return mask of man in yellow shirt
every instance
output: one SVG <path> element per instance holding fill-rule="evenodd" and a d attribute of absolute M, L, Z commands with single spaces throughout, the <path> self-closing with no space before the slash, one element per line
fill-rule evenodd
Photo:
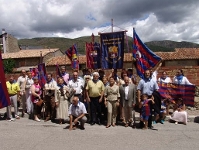
<path fill-rule="evenodd" d="M 90 116 L 91 114 L 91 120 L 90 120 L 91 125 L 94 125 L 96 123 L 101 124 L 101 104 L 104 92 L 104 85 L 102 81 L 100 80 L 99 79 L 99 74 L 98 72 L 94 72 L 93 75 L 93 80 L 89 80 L 86 87 L 87 92 L 86 93 L 88 102 L 90 102 L 91 111 Z M 97 112 L 97 116 L 96 118 L 96 114 Z"/>
<path fill-rule="evenodd" d="M 18 97 L 20 93 L 20 88 L 18 83 L 14 81 L 14 78 L 12 74 L 9 79 L 10 80 L 6 82 L 6 84 L 7 88 L 11 103 L 13 104 L 14 108 L 15 118 L 17 119 L 21 118 L 18 115 L 18 110 L 17 103 Z M 7 118 L 10 120 L 8 121 L 13 121 L 14 119 L 12 118 L 11 111 L 11 105 L 7 107 Z"/>

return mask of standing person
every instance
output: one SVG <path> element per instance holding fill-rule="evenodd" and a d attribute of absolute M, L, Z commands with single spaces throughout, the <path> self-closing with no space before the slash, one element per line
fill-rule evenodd
<path fill-rule="evenodd" d="M 10 100 L 14 107 L 15 118 L 17 119 L 21 119 L 20 118 L 18 115 L 18 109 L 17 104 L 18 98 L 20 94 L 20 88 L 18 83 L 14 82 L 14 77 L 12 74 L 9 79 L 10 80 L 6 82 L 6 84 Z M 9 121 L 13 121 L 14 120 L 11 113 L 11 105 L 9 106 L 7 106 L 7 117 Z"/>
<path fill-rule="evenodd" d="M 69 81 L 69 75 L 66 71 L 66 69 L 63 65 L 61 68 L 61 75 L 64 80 L 65 84 L 67 85 Z"/>
<path fill-rule="evenodd" d="M 117 84 L 118 84 L 119 78 L 117 74 L 117 69 L 112 69 L 112 70 L 109 76 L 108 77 L 108 78 L 113 77 L 116 83 Z"/>
<path fill-rule="evenodd" d="M 124 69 L 121 73 L 121 77 L 118 82 L 118 84 L 119 86 L 125 84 L 124 79 L 126 76 L 127 78 L 127 73 Z M 130 85 L 132 82 L 130 77 L 129 80 Z"/>
<path fill-rule="evenodd" d="M 167 83 L 172 83 L 172 81 L 170 77 L 168 77 L 166 72 L 165 71 L 161 74 L 163 75 L 159 78 L 158 77 L 158 82 Z"/>
<path fill-rule="evenodd" d="M 27 78 L 24 84 L 25 84 L 25 94 L 26 98 L 27 112 L 29 115 L 33 114 L 33 104 L 31 100 L 31 87 L 34 82 L 32 78 L 32 74 L 29 70 L 29 72 L 27 72 Z"/>
<path fill-rule="evenodd" d="M 44 96 L 45 100 L 44 98 L 45 102 L 45 111 L 47 118 L 46 116 L 45 122 L 50 120 L 53 121 L 54 121 L 55 117 L 56 117 L 56 113 L 55 102 L 57 97 L 55 96 L 57 88 L 57 84 L 55 80 L 52 78 L 52 74 L 48 73 L 47 76 L 47 81 L 44 86 L 44 90 L 45 98 Z"/>
<path fill-rule="evenodd" d="M 91 125 L 94 125 L 96 123 L 101 124 L 101 105 L 100 105 L 102 101 L 104 93 L 104 84 L 99 79 L 99 74 L 98 72 L 94 72 L 93 75 L 93 79 L 88 81 L 87 88 L 86 86 L 87 93 L 86 91 L 87 97 L 88 102 L 90 102 L 91 110 Z"/>
<path fill-rule="evenodd" d="M 144 94 L 141 96 L 141 101 L 139 105 L 139 106 L 141 109 L 141 114 L 140 119 L 144 124 L 144 128 L 142 129 L 148 129 L 148 120 L 151 113 L 151 108 L 150 110 L 151 103 L 154 104 L 154 99 L 152 95 L 151 99 L 148 99 L 148 95 Z"/>
<path fill-rule="evenodd" d="M 135 115 L 134 108 L 136 104 L 136 86 L 133 84 L 129 84 L 129 77 L 126 76 L 124 79 L 125 84 L 121 85 L 119 91 L 120 89 L 120 105 L 122 105 L 124 109 L 124 120 L 123 122 L 125 123 L 125 127 L 128 127 L 131 122 L 133 124 L 131 124 L 134 128 L 135 124 Z M 132 115 L 132 108 L 133 110 L 133 116 Z M 133 118 L 133 122 L 132 120 L 132 116 Z"/>
<path fill-rule="evenodd" d="M 157 65 L 154 69 L 152 68 L 148 69 L 150 70 L 150 75 L 151 79 L 155 81 L 156 83 L 157 81 L 157 77 L 159 68 L 162 66 L 162 62 L 161 61 L 158 65 L 158 67 Z"/>
<path fill-rule="evenodd" d="M 18 78 L 17 83 L 19 84 L 20 88 L 20 94 L 22 105 L 22 117 L 23 117 L 26 110 L 26 100 L 25 89 L 24 84 L 27 78 L 26 71 L 24 70 L 21 71 L 21 76 Z"/>
<path fill-rule="evenodd" d="M 144 94 L 148 95 L 149 100 L 152 96 L 153 95 L 155 103 L 154 105 L 150 106 L 150 110 L 151 109 L 153 108 L 157 114 L 160 114 L 161 102 L 161 98 L 159 93 L 158 92 L 159 87 L 158 86 L 157 82 L 151 78 L 151 75 L 150 70 L 146 70 L 144 74 L 144 79 L 141 79 L 138 84 L 137 88 L 138 94 L 138 101 L 140 104 L 141 100 L 141 95 Z M 148 127 L 151 128 L 152 128 L 152 114 L 149 117 L 148 123 Z M 150 111 L 152 112 L 152 110 Z"/>
<path fill-rule="evenodd" d="M 173 83 L 183 85 L 192 85 L 192 83 L 190 83 L 188 79 L 184 76 L 183 70 L 177 70 L 176 76 L 173 78 Z"/>
<path fill-rule="evenodd" d="M 85 129 L 84 125 L 87 120 L 86 116 L 85 115 L 87 112 L 85 106 L 82 102 L 79 101 L 78 97 L 74 96 L 72 102 L 72 103 L 69 108 L 69 113 L 70 125 L 69 130 L 76 129 L 76 128 L 78 124 L 79 121 L 80 123 L 80 129 L 83 130 Z M 74 122 L 74 127 L 73 125 Z"/>
<path fill-rule="evenodd" d="M 68 109 L 69 103 L 68 103 L 70 95 L 71 90 L 65 85 L 64 84 L 64 80 L 62 78 L 58 78 L 58 82 L 57 85 L 58 89 L 56 90 L 57 92 L 57 94 L 55 94 L 56 98 L 55 97 L 56 102 L 55 100 L 56 104 L 56 118 L 59 119 L 59 123 L 62 124 L 62 121 L 67 119 L 69 115 L 68 114 Z"/>
<path fill-rule="evenodd" d="M 34 82 L 32 86 L 31 87 L 32 100 L 34 107 L 34 113 L 33 111 L 34 116 L 34 120 L 38 122 L 40 122 L 40 119 L 38 118 L 39 112 L 41 106 L 40 106 L 36 104 L 40 101 L 42 94 L 41 86 L 39 84 L 38 77 L 34 77 L 33 80 Z"/>
<path fill-rule="evenodd" d="M 73 73 L 73 78 L 69 81 L 68 86 L 69 88 L 73 89 L 74 95 L 75 96 L 77 96 L 81 102 L 83 102 L 82 91 L 83 93 L 84 82 L 80 79 L 78 77 L 78 71 L 75 70 Z"/>
<path fill-rule="evenodd" d="M 112 125 L 114 127 L 116 123 L 117 109 L 118 104 L 119 106 L 119 100 L 120 102 L 119 97 L 120 99 L 119 87 L 120 86 L 116 85 L 113 77 L 110 77 L 109 79 L 109 83 L 111 83 L 107 86 L 106 87 L 104 93 L 105 98 L 104 99 L 105 105 L 107 105 L 108 111 L 107 124 L 106 128 L 108 128 Z"/>

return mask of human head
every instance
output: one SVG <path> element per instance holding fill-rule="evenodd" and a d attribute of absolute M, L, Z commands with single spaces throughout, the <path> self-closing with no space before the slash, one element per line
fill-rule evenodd
<path fill-rule="evenodd" d="M 26 75 L 26 71 L 24 69 L 20 71 L 22 72 L 21 73 L 24 78 Z"/>
<path fill-rule="evenodd" d="M 72 104 L 76 106 L 77 106 L 78 102 L 79 102 L 79 98 L 76 96 L 74 96 L 72 100 Z"/>
<path fill-rule="evenodd" d="M 32 72 L 28 71 L 27 74 L 28 78 L 31 79 L 32 77 Z"/>
<path fill-rule="evenodd" d="M 100 69 L 98 72 L 99 72 L 99 76 L 102 77 L 103 77 L 105 73 L 103 72 L 105 71 Z"/>
<path fill-rule="evenodd" d="M 149 79 L 151 75 L 151 74 L 150 70 L 145 70 L 144 74 L 145 78 Z"/>
<path fill-rule="evenodd" d="M 129 77 L 132 76 L 133 72 L 133 69 L 129 68 L 127 71 L 127 74 Z"/>
<path fill-rule="evenodd" d="M 141 97 L 142 100 L 144 100 L 148 99 L 148 95 L 146 94 L 142 94 Z"/>
<path fill-rule="evenodd" d="M 162 74 L 162 78 L 165 79 L 167 77 L 167 73 L 164 71 Z"/>
<path fill-rule="evenodd" d="M 33 78 L 34 84 L 38 84 L 39 80 L 38 81 L 38 77 L 34 76 L 36 77 Z"/>
<path fill-rule="evenodd" d="M 99 78 L 99 73 L 98 72 L 94 72 L 93 75 L 93 80 L 98 80 Z"/>
<path fill-rule="evenodd" d="M 10 75 L 9 80 L 10 83 L 13 83 L 14 81 L 14 75 Z"/>
<path fill-rule="evenodd" d="M 58 84 L 61 85 L 65 82 L 64 81 L 63 78 L 59 77 L 57 81 Z"/>
<path fill-rule="evenodd" d="M 127 76 L 125 77 L 124 78 L 125 85 L 129 85 L 129 77 Z"/>
<path fill-rule="evenodd" d="M 110 85 L 114 85 L 115 83 L 115 81 L 113 77 L 110 77 L 109 79 L 109 83 Z"/>
<path fill-rule="evenodd" d="M 89 75 L 85 75 L 84 78 L 85 82 L 87 83 L 91 78 L 91 76 Z"/>
<path fill-rule="evenodd" d="M 76 71 L 73 71 L 73 79 L 76 81 L 78 78 L 78 71 L 74 70 Z"/>
<path fill-rule="evenodd" d="M 181 69 L 179 69 L 178 71 L 177 69 L 176 76 L 180 76 L 180 75 L 184 76 L 183 70 Z"/>
<path fill-rule="evenodd" d="M 124 79 L 127 75 L 127 73 L 124 69 L 121 73 L 121 77 L 124 81 Z"/>
<path fill-rule="evenodd" d="M 51 81 L 52 79 L 52 75 L 53 74 L 49 73 L 47 75 L 47 81 Z"/>
<path fill-rule="evenodd" d="M 105 75 L 102 79 L 103 84 L 106 85 L 108 81 L 108 79 Z"/>
<path fill-rule="evenodd" d="M 66 69 L 63 65 L 61 68 L 61 73 L 65 73 L 66 71 Z"/>

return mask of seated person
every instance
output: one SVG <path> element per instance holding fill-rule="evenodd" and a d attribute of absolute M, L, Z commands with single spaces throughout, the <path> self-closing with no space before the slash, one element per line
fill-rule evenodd
<path fill-rule="evenodd" d="M 175 124 L 178 124 L 178 122 L 183 123 L 185 126 L 187 123 L 187 112 L 185 111 L 186 109 L 184 102 L 183 104 L 183 100 L 182 98 L 178 98 L 175 105 L 175 109 L 174 107 L 175 110 L 171 117 L 170 118 L 171 121 L 175 121 Z"/>
<path fill-rule="evenodd" d="M 82 130 L 86 129 L 84 127 L 84 125 L 87 120 L 86 116 L 85 116 L 87 112 L 85 106 L 82 102 L 79 101 L 78 97 L 74 96 L 72 102 L 72 103 L 69 108 L 69 113 L 70 125 L 69 130 L 73 130 L 71 129 L 75 130 L 79 123 L 80 121 L 80 129 Z M 74 122 L 74 126 L 73 124 Z"/>

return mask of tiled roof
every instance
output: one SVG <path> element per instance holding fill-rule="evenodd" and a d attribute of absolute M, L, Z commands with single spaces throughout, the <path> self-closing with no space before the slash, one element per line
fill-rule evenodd
<path fill-rule="evenodd" d="M 65 55 L 63 56 L 54 57 L 50 59 L 46 62 L 47 67 L 48 66 L 52 66 L 58 64 L 60 65 L 71 64 L 71 62 L 69 58 Z M 124 56 L 124 60 L 128 61 L 132 61 L 132 53 L 125 53 Z M 79 63 L 82 64 L 86 64 L 86 55 L 80 55 L 79 58 Z"/>
<path fill-rule="evenodd" d="M 163 60 L 175 60 L 190 59 L 199 59 L 199 48 L 177 48 L 176 47 L 175 52 L 156 52 L 156 55 L 160 56 Z"/>
<path fill-rule="evenodd" d="M 155 54 L 159 56 L 164 60 L 174 60 L 191 59 L 199 59 L 199 48 L 176 48 L 174 52 L 155 52 Z M 70 64 L 70 61 L 67 56 L 65 61 L 65 56 L 60 56 L 62 57 L 55 57 L 49 60 L 47 64 L 47 66 L 51 66 L 53 65 L 60 64 L 58 65 Z M 124 62 L 131 62 L 132 60 L 132 53 L 125 53 L 124 56 Z M 86 62 L 86 56 L 84 55 L 80 56 L 79 57 L 80 64 L 85 64 Z"/>
<path fill-rule="evenodd" d="M 20 50 L 19 52 L 9 53 L 3 53 L 2 56 L 3 59 L 14 58 L 29 58 L 36 57 L 40 57 L 40 51 L 42 51 L 42 56 L 44 56 L 49 53 L 54 52 L 60 49 L 56 48 L 54 49 L 45 49 L 29 50 Z"/>

